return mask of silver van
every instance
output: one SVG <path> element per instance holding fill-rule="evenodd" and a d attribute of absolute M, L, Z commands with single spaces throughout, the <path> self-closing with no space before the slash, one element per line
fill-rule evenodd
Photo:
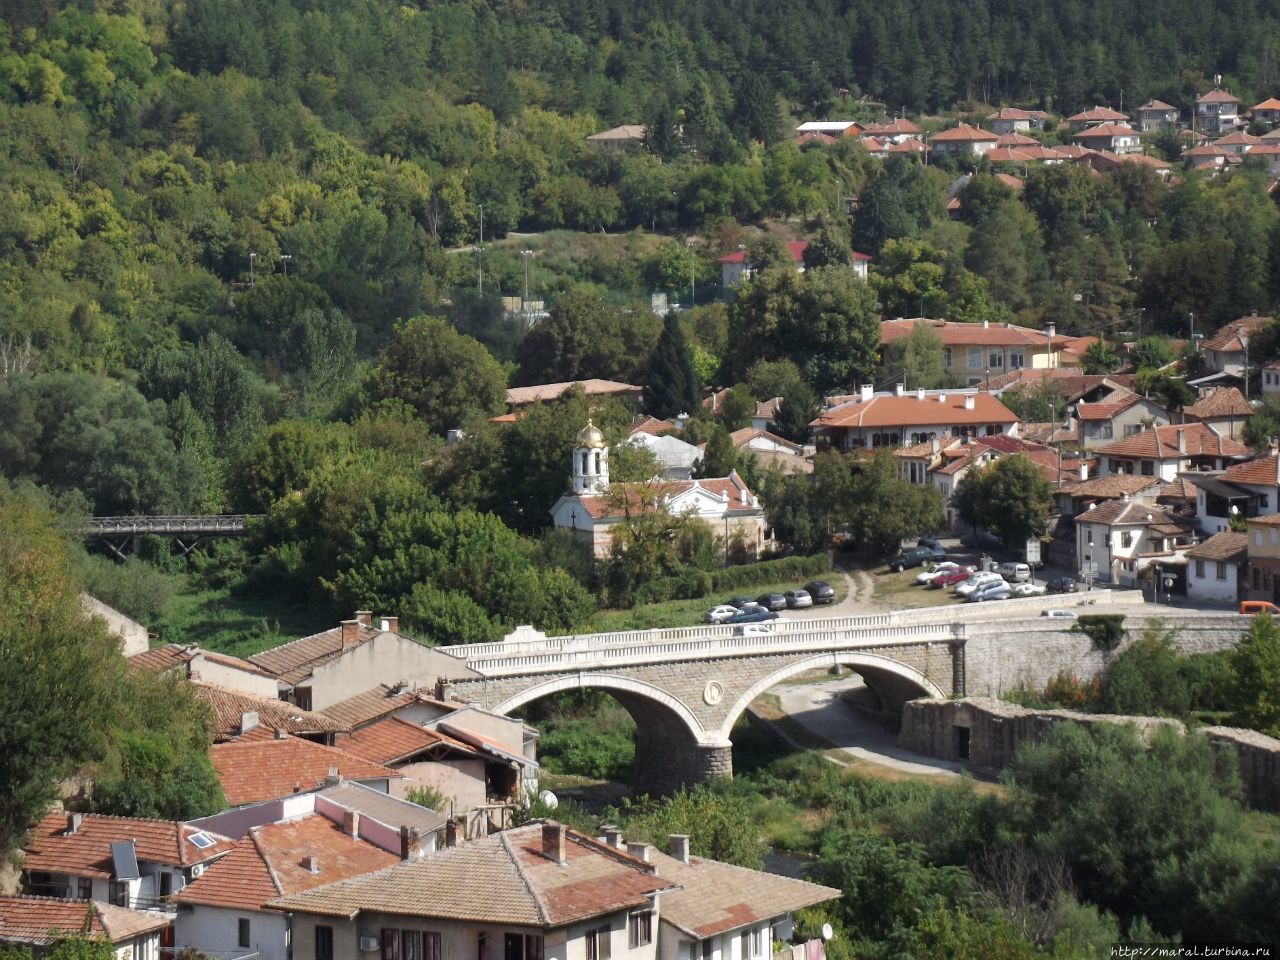
<path fill-rule="evenodd" d="M 998 572 L 1006 581 L 1013 582 L 1028 582 L 1031 578 L 1031 570 L 1028 564 L 1021 562 L 1006 562 L 999 565 Z"/>

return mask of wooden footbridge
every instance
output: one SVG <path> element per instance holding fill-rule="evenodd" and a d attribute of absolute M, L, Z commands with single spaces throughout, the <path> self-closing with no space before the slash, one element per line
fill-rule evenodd
<path fill-rule="evenodd" d="M 173 539 L 184 556 L 200 545 L 212 539 L 242 537 L 248 534 L 250 521 L 260 519 L 261 515 L 239 515 L 168 516 L 111 516 L 90 518 L 81 529 L 85 540 L 102 544 L 117 559 L 124 560 L 132 550 L 138 536 L 159 536 Z"/>

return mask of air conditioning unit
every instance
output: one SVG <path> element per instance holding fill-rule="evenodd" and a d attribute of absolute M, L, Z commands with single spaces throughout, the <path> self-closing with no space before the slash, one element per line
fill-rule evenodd
<path fill-rule="evenodd" d="M 375 952 L 379 950 L 379 939 L 376 937 L 362 937 L 359 938 L 359 950 L 369 952 Z"/>
<path fill-rule="evenodd" d="M 205 870 L 205 864 L 194 864 L 191 869 L 192 880 L 202 876 Z"/>

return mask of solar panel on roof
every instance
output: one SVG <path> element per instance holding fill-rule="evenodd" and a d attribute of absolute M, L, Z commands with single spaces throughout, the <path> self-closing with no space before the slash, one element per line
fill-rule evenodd
<path fill-rule="evenodd" d="M 109 842 L 113 866 L 113 875 L 115 880 L 131 880 L 140 878 L 140 873 L 137 861 L 134 840 Z"/>

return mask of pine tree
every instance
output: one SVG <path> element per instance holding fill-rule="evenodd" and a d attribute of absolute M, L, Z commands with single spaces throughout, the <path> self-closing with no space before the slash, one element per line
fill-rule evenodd
<path fill-rule="evenodd" d="M 728 430 L 722 424 L 717 424 L 714 428 L 711 436 L 705 446 L 703 456 L 696 464 L 693 474 L 696 478 L 725 477 L 736 467 L 737 454 Z"/>
<path fill-rule="evenodd" d="M 648 378 L 645 390 L 645 406 L 648 413 L 661 419 L 666 419 L 682 413 L 692 413 L 698 408 L 700 388 L 691 350 L 685 338 L 676 314 L 672 312 L 667 315 L 662 333 L 650 359 Z"/>
<path fill-rule="evenodd" d="M 779 410 L 771 425 L 774 431 L 783 437 L 798 443 L 806 443 L 811 433 L 809 425 L 818 415 L 818 404 L 816 396 L 812 389 L 802 381 L 797 381 L 783 395 Z"/>

